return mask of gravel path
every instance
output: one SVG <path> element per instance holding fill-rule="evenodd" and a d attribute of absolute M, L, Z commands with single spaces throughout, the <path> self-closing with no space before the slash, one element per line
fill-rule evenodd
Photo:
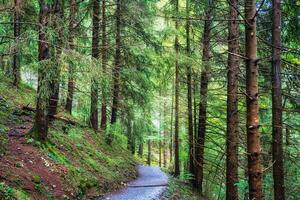
<path fill-rule="evenodd" d="M 105 198 L 105 200 L 158 200 L 161 195 L 164 191 L 168 182 L 168 178 L 166 174 L 165 173 L 161 171 L 159 167 L 155 167 L 145 166 L 139 165 L 141 166 L 138 166 L 139 177 L 134 181 L 128 184 L 128 187 L 118 192 L 119 193 L 112 194 Z"/>

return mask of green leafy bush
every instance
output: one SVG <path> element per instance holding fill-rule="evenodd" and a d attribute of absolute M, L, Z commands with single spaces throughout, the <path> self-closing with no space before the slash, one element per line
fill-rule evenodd
<path fill-rule="evenodd" d="M 0 156 L 3 156 L 6 150 L 6 146 L 8 142 L 7 129 L 4 125 L 0 124 Z"/>
<path fill-rule="evenodd" d="M 14 193 L 13 188 L 12 188 L 8 186 L 3 182 L 1 182 L 0 185 L 0 199 L 5 200 L 12 200 L 16 199 L 14 197 Z"/>

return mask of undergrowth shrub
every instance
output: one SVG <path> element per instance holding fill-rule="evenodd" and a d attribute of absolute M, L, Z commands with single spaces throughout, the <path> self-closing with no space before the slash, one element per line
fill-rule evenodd
<path fill-rule="evenodd" d="M 15 199 L 14 196 L 13 188 L 12 188 L 8 186 L 3 182 L 1 182 L 0 185 L 0 199 L 5 200 L 13 200 Z"/>
<path fill-rule="evenodd" d="M 117 123 L 108 125 L 108 127 L 106 131 L 106 135 L 107 137 L 111 136 L 112 137 L 114 142 L 120 146 L 124 148 L 128 147 L 127 146 L 127 137 L 125 136 L 124 129 L 120 123 L 118 121 Z"/>

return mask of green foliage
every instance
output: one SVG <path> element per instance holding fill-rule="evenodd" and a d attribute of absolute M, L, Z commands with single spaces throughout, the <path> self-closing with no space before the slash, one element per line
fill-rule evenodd
<path fill-rule="evenodd" d="M 119 122 L 116 123 L 112 125 L 110 123 L 106 131 L 107 138 L 108 137 L 112 137 L 116 144 L 117 144 L 125 148 L 127 147 L 127 137 L 125 135 L 124 130 L 122 126 Z"/>
<path fill-rule="evenodd" d="M 0 199 L 7 200 L 13 200 L 15 199 L 13 194 L 14 194 L 13 192 L 13 188 L 12 188 L 8 186 L 3 182 L 1 182 L 0 185 Z"/>
<path fill-rule="evenodd" d="M 37 183 L 35 184 L 40 184 L 41 182 L 41 177 L 39 175 L 33 174 L 32 177 L 32 182 Z"/>
<path fill-rule="evenodd" d="M 28 138 L 26 142 L 29 144 L 34 145 L 32 146 L 37 146 L 37 147 L 41 146 L 41 142 L 36 140 L 32 138 L 29 138 L 29 140 Z"/>
<path fill-rule="evenodd" d="M 28 194 L 22 190 L 10 187 L 3 182 L 1 182 L 0 185 L 0 199 L 3 200 L 30 200 L 30 198 Z"/>
<path fill-rule="evenodd" d="M 169 184 L 165 193 L 163 197 L 163 199 L 174 200 L 196 200 L 200 198 L 200 197 L 195 194 L 192 189 L 187 183 L 188 183 L 187 180 L 181 180 L 174 178 L 170 178 L 169 180 Z"/>
<path fill-rule="evenodd" d="M 14 193 L 17 200 L 30 200 L 30 197 L 28 193 L 22 190 L 14 189 Z"/>
<path fill-rule="evenodd" d="M 50 192 L 49 193 L 49 189 L 48 187 L 43 185 L 44 184 L 39 183 L 35 183 L 35 190 L 39 192 L 39 194 L 43 196 L 47 199 L 51 200 L 55 200 L 55 199 L 54 195 Z"/>
<path fill-rule="evenodd" d="M 66 167 L 67 171 L 65 184 L 76 189 L 76 193 L 77 199 L 87 198 L 90 192 L 95 193 L 100 196 L 109 191 L 108 184 L 114 188 L 118 187 L 120 183 L 129 180 L 135 176 L 135 161 L 126 150 L 120 146 L 126 147 L 126 137 L 122 134 L 123 128 L 116 126 L 113 130 L 115 139 L 113 148 L 106 144 L 104 135 L 96 133 L 90 129 L 77 126 L 68 125 L 62 121 L 54 121 L 50 129 L 49 137 L 49 141 L 42 144 L 35 140 L 30 138 L 26 140 L 26 143 L 41 149 L 45 156 L 53 161 Z M 0 81 L 0 86 L 3 90 L 0 93 L 0 125 L 1 147 L 5 148 L 7 141 L 8 124 L 21 122 L 20 118 L 21 110 L 16 107 L 18 105 L 25 105 L 28 101 L 33 107 L 35 99 L 23 98 L 19 96 L 26 94 L 32 97 L 35 91 L 25 85 L 21 85 L 16 91 L 10 88 L 10 81 L 4 82 Z M 39 174 L 31 174 L 30 177 L 36 188 L 45 198 L 52 199 L 54 198 L 49 190 L 41 180 Z M 13 187 L 12 189 L 16 199 L 28 199 L 27 194 Z M 76 121 L 80 124 L 81 122 L 73 117 L 60 112 L 59 116 Z M 11 194 L 10 188 L 3 188 L 7 195 Z M 14 98 L 10 97 L 15 94 Z M 16 165 L 22 166 L 17 163 Z"/>
<path fill-rule="evenodd" d="M 174 92 L 173 85 L 175 61 L 180 65 L 179 135 L 180 145 L 179 154 L 182 170 L 181 178 L 186 181 L 192 177 L 186 172 L 188 163 L 187 108 L 186 66 L 191 66 L 192 72 L 196 118 L 198 114 L 200 72 L 203 68 L 201 37 L 203 33 L 203 20 L 196 20 L 203 17 L 208 2 L 190 1 L 191 29 L 191 54 L 186 54 L 186 34 L 185 27 L 187 14 L 185 5 L 186 1 L 179 1 L 179 12 L 174 13 L 174 0 L 135 0 L 124 3 L 122 11 L 122 59 L 118 113 L 119 121 L 113 125 L 108 125 L 106 132 L 98 133 L 83 127 L 67 125 L 63 122 L 54 121 L 50 130 L 49 141 L 43 144 L 29 138 L 26 143 L 41 149 L 52 161 L 65 166 L 68 170 L 67 180 L 70 185 L 77 188 L 77 199 L 84 198 L 91 188 L 99 188 L 99 193 L 105 192 L 102 186 L 111 184 L 127 176 L 126 170 L 132 172 L 134 162 L 125 148 L 151 141 L 152 145 L 153 161 L 158 159 L 158 143 L 165 141 L 169 147 L 171 135 L 174 131 Z M 90 96 L 91 80 L 96 79 L 98 83 L 100 106 L 105 98 L 108 105 L 108 114 L 110 110 L 112 83 L 112 71 L 114 66 L 115 28 L 114 17 L 110 17 L 115 11 L 115 5 L 107 7 L 107 22 L 108 60 L 105 72 L 100 59 L 91 58 L 92 34 L 91 29 L 92 19 L 90 1 L 79 1 L 76 19 L 75 42 L 76 49 L 68 49 L 69 4 L 64 5 L 65 13 L 63 20 L 59 20 L 59 27 L 63 29 L 63 37 L 62 54 L 57 58 L 58 42 L 58 31 L 54 24 L 55 17 L 51 14 L 46 31 L 51 59 L 44 61 L 38 61 L 38 26 L 39 0 L 23 1 L 21 11 L 22 19 L 20 42 L 15 42 L 12 25 L 12 12 L 1 11 L 0 35 L 2 36 L 0 48 L 1 55 L 0 74 L 0 155 L 4 154 L 8 140 L 7 135 L 9 123 L 20 124 L 20 107 L 25 106 L 35 107 L 37 96 L 45 100 L 43 106 L 47 107 L 49 92 L 49 79 L 54 77 L 59 78 L 61 88 L 60 92 L 59 111 L 62 111 L 65 103 L 68 77 L 73 77 L 75 84 L 73 117 L 62 112 L 58 115 L 74 120 L 80 124 L 89 124 L 90 110 Z M 227 29 L 226 17 L 229 8 L 226 2 L 214 2 L 219 12 L 214 13 L 211 32 L 212 40 L 209 80 L 207 127 L 205 145 L 204 188 L 209 199 L 223 198 L 225 194 L 225 180 L 226 108 L 226 91 Z M 289 137 L 290 145 L 284 143 L 285 153 L 286 188 L 289 199 L 299 199 L 300 178 L 299 171 L 299 115 L 288 112 L 300 109 L 299 86 L 299 35 L 299 0 L 286 0 L 282 5 L 283 16 L 282 23 L 282 83 L 285 111 L 283 118 L 285 128 L 289 128 L 291 132 Z M 260 128 L 264 168 L 270 169 L 263 174 L 264 190 L 266 199 L 272 199 L 273 186 L 271 150 L 272 130 L 271 124 L 272 120 L 270 90 L 271 79 L 270 72 L 270 52 L 271 31 L 264 30 L 270 30 L 271 2 L 267 1 L 258 14 L 258 28 L 259 86 Z M 245 93 L 245 72 L 243 62 L 240 62 L 239 75 L 239 158 L 240 164 L 239 177 L 244 177 L 246 165 L 246 139 L 245 126 L 246 122 Z M 11 60 L 12 50 L 16 45 L 20 48 L 20 66 L 25 84 L 21 83 L 18 88 L 12 87 L 11 76 Z M 171 180 L 170 195 L 180 193 L 178 198 L 189 199 L 192 195 L 188 187 L 180 187 L 183 183 L 177 180 Z M 246 180 L 241 179 L 236 184 L 239 189 L 241 199 L 247 193 Z M 33 88 L 37 87 L 38 72 L 45 75 L 45 80 L 41 81 L 41 87 L 38 94 Z M 174 35 L 178 35 L 180 52 L 177 57 L 174 52 Z M 109 137 L 113 137 L 113 146 L 108 146 L 104 141 Z M 2 1 L 4 7 L 12 8 L 12 1 Z M 174 17 L 180 17 L 178 30 L 174 26 Z M 245 29 L 241 23 L 239 35 L 243 35 Z M 245 55 L 244 48 L 240 48 L 240 55 Z M 53 6 L 54 0 L 47 0 L 46 2 Z M 60 78 L 55 69 L 58 65 L 60 72 Z M 167 133 L 167 140 L 161 133 Z M 171 162 L 169 168 L 173 167 Z"/>
<path fill-rule="evenodd" d="M 6 107 L 9 107 L 9 105 L 13 105 L 18 106 L 22 105 L 31 106 L 35 106 L 35 93 L 34 89 L 30 87 L 26 84 L 25 83 L 21 83 L 18 88 L 16 88 L 12 87 L 12 83 L 10 79 L 4 76 L 6 75 L 2 74 L 0 69 L 0 81 L 1 79 L 0 86 L 0 96 L 2 100 L 1 101 L 1 105 L 4 106 L 3 101 L 6 101 Z"/>
<path fill-rule="evenodd" d="M 7 133 L 8 129 L 4 125 L 0 124 L 0 156 L 3 156 L 6 150 L 6 146 L 8 142 L 8 138 Z"/>
<path fill-rule="evenodd" d="M 115 145 L 114 149 L 105 143 L 105 137 L 97 134 L 92 130 L 85 128 L 80 128 L 75 126 L 71 126 L 66 129 L 68 133 L 63 133 L 64 124 L 60 122 L 56 121 L 53 128 L 50 130 L 49 141 L 41 147 L 51 160 L 64 165 L 68 169 L 68 173 L 66 179 L 69 184 L 76 188 L 76 195 L 79 200 L 88 195 L 90 190 L 96 190 L 99 195 L 107 192 L 104 186 L 108 183 L 113 185 L 130 177 L 135 173 L 134 167 L 135 163 L 131 157 L 127 155 L 127 151 Z"/>

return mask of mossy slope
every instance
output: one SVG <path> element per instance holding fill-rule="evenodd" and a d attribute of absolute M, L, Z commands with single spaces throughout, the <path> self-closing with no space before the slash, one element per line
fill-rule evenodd
<path fill-rule="evenodd" d="M 135 161 L 128 151 L 120 147 L 116 143 L 111 146 L 106 144 L 102 133 L 97 133 L 86 127 L 67 124 L 62 121 L 55 121 L 51 123 L 48 142 L 42 144 L 29 138 L 26 139 L 28 145 L 35 149 L 44 156 L 45 160 L 50 162 L 49 166 L 45 163 L 44 167 L 51 167 L 51 162 L 64 167 L 66 176 L 62 179 L 66 189 L 65 194 L 61 197 L 67 199 L 94 199 L 118 188 L 121 187 L 122 183 L 131 180 L 136 176 L 135 165 Z M 21 108 L 28 105 L 34 107 L 35 103 L 35 90 L 22 83 L 18 89 L 12 88 L 9 81 L 0 74 L 0 109 L 1 159 L 5 158 L 5 151 L 8 151 L 6 147 L 10 142 L 7 136 L 7 132 L 11 129 L 12 125 L 22 125 L 23 122 L 21 118 L 23 112 Z M 48 195 L 49 191 L 46 185 L 38 184 L 40 186 L 34 191 L 28 191 L 25 186 L 22 186 L 22 182 L 18 184 L 10 184 L 15 181 L 11 180 L 1 180 L 0 189 L 0 195 L 1 199 L 28 199 L 34 193 L 39 193 L 40 198 L 47 199 L 54 199 L 53 195 Z M 29 117 L 33 118 L 33 113 L 26 113 Z M 32 174 L 28 173 L 28 179 L 32 180 Z M 35 177 L 41 177 L 41 174 L 35 174 Z M 0 172 L 1 173 L 9 174 L 9 172 Z M 59 114 L 65 115 L 63 112 Z M 7 179 L 11 176 L 6 176 Z"/>

